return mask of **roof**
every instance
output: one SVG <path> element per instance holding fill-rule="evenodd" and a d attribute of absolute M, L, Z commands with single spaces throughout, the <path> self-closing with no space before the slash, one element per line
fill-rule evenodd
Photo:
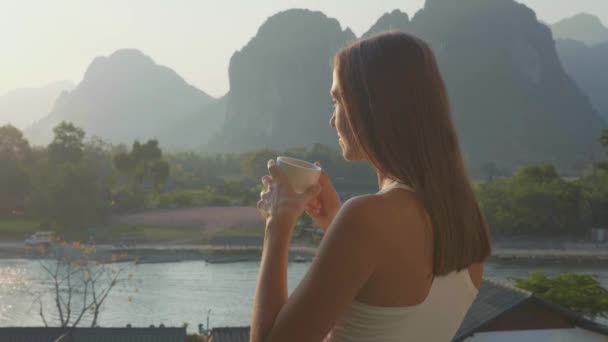
<path fill-rule="evenodd" d="M 71 329 L 67 328 L 24 327 L 11 327 L 7 328 L 0 328 L 0 341 L 7 342 L 54 342 L 62 335 L 67 334 L 60 342 L 140 342 L 183 342 L 186 337 L 186 328 L 75 328 Z"/>
<path fill-rule="evenodd" d="M 506 313 L 520 305 L 526 302 L 533 302 L 569 318 L 576 326 L 608 336 L 608 327 L 586 318 L 570 310 L 553 303 L 547 301 L 529 292 L 494 280 L 484 279 L 482 283 L 478 294 L 455 336 L 453 341 L 461 341 L 470 336 L 483 326 L 501 315 Z"/>
<path fill-rule="evenodd" d="M 492 280 L 484 279 L 482 283 L 477 296 L 455 336 L 454 340 L 459 340 L 470 335 L 483 325 L 489 322 L 504 313 L 524 302 L 531 296 L 530 292 L 518 289 Z"/>
<path fill-rule="evenodd" d="M 212 336 L 212 342 L 249 342 L 250 327 L 222 327 L 220 328 L 213 328 L 211 336 Z"/>

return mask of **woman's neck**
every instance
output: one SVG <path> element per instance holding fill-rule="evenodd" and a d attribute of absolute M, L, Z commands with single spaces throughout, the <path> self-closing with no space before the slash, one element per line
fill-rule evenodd
<path fill-rule="evenodd" d="M 386 187 L 390 185 L 395 183 L 396 181 L 382 174 L 381 172 L 377 171 L 376 171 L 379 189 L 379 191 L 381 191 Z"/>

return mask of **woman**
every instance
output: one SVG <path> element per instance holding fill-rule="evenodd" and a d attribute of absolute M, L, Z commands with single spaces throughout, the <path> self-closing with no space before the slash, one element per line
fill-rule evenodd
<path fill-rule="evenodd" d="M 331 94 L 335 107 L 330 124 L 337 132 L 345 160 L 367 160 L 377 172 L 379 193 L 350 198 L 343 206 L 327 175 L 323 173 L 319 183 L 303 194 L 296 194 L 273 161 L 269 161 L 269 175 L 263 177 L 264 190 L 257 205 L 266 222 L 266 234 L 253 310 L 250 341 L 451 341 L 480 287 L 484 260 L 491 252 L 487 226 L 469 181 L 450 113 L 447 92 L 431 49 L 421 40 L 405 33 L 391 32 L 358 42 L 340 51 L 335 58 Z M 326 232 L 316 256 L 304 278 L 289 298 L 287 291 L 287 261 L 289 244 L 296 220 L 305 210 Z"/>

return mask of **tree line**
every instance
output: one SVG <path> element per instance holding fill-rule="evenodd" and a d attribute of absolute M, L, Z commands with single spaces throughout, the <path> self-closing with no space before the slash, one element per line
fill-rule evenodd
<path fill-rule="evenodd" d="M 160 143 L 155 138 L 144 142 L 134 141 L 130 147 L 123 144 L 113 145 L 96 137 L 88 137 L 82 129 L 68 122 L 62 122 L 54 128 L 54 138 L 48 146 L 32 146 L 18 129 L 9 124 L 0 128 L 0 217 L 24 216 L 34 217 L 55 225 L 74 226 L 102 223 L 111 215 L 145 209 L 219 205 L 254 205 L 259 194 L 259 178 L 266 173 L 266 160 L 282 155 L 319 162 L 330 174 L 334 183 L 340 192 L 347 195 L 374 191 L 377 187 L 375 173 L 365 162 L 345 162 L 339 151 L 329 146 L 318 144 L 310 148 L 296 147 L 280 151 L 265 148 L 239 154 L 206 154 L 190 152 L 163 153 Z M 593 227 L 608 228 L 608 159 L 591 164 L 578 178 L 562 178 L 551 164 L 532 165 L 521 169 L 513 175 L 505 175 L 489 162 L 482 170 L 485 177 L 476 181 L 476 189 L 481 205 L 494 235 L 583 236 Z M 608 149 L 608 130 L 604 130 L 598 142 Z"/>

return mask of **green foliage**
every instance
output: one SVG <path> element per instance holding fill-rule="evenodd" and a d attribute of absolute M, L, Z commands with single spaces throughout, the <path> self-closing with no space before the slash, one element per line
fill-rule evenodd
<path fill-rule="evenodd" d="M 10 214 L 17 209 L 18 202 L 23 200 L 27 192 L 29 185 L 29 178 L 25 168 L 20 164 L 22 163 L 12 160 L 0 160 L 0 215 L 6 215 Z"/>
<path fill-rule="evenodd" d="M 116 169 L 129 176 L 136 192 L 147 181 L 151 182 L 156 190 L 158 191 L 161 185 L 167 180 L 170 171 L 168 163 L 162 159 L 162 150 L 159 148 L 158 141 L 153 139 L 143 144 L 136 140 L 133 144 L 130 152 L 123 152 L 119 153 L 114 156 L 114 164 Z"/>
<path fill-rule="evenodd" d="M 588 219 L 587 218 L 588 223 L 591 227 L 602 228 L 608 228 L 608 171 L 597 170 L 596 172 L 586 176 L 581 179 L 581 183 L 584 195 L 584 207 L 587 211 Z"/>
<path fill-rule="evenodd" d="M 29 186 L 30 180 L 25 165 L 26 160 L 30 158 L 31 152 L 28 141 L 23 138 L 22 132 L 10 125 L 0 126 L 0 215 L 4 216 L 13 214 L 20 206 L 19 202 L 23 202 Z"/>
<path fill-rule="evenodd" d="M 56 178 L 55 176 L 49 186 L 49 196 L 47 206 L 48 210 L 47 214 L 53 221 L 59 224 L 71 227 L 79 225 L 84 225 L 99 221 L 102 213 L 108 204 L 103 201 L 102 190 L 99 185 L 95 171 L 84 165 L 77 163 L 64 163 L 59 167 Z"/>
<path fill-rule="evenodd" d="M 571 273 L 562 274 L 555 277 L 548 277 L 542 272 L 533 272 L 526 278 L 511 278 L 515 283 L 516 287 L 532 292 L 536 295 L 550 302 L 558 304 L 582 315 L 594 318 L 598 316 L 608 318 L 608 290 L 601 286 L 597 276 Z"/>
<path fill-rule="evenodd" d="M 29 142 L 24 138 L 22 132 L 12 125 L 6 125 L 4 126 L 0 126 L 0 161 L 17 160 L 22 161 L 27 158 L 30 152 Z"/>
<path fill-rule="evenodd" d="M 602 146 L 607 147 L 608 147 L 608 129 L 603 129 L 600 138 L 600 142 Z"/>
<path fill-rule="evenodd" d="M 554 167 L 550 165 L 543 165 L 526 167 L 518 172 L 515 176 L 509 179 L 504 179 L 487 182 L 478 186 L 478 197 L 489 224 L 494 233 L 503 234 L 544 235 L 568 235 L 581 236 L 589 231 L 581 228 L 584 219 L 581 204 L 583 197 L 583 192 L 580 182 L 574 181 L 567 181 L 559 177 Z"/>
<path fill-rule="evenodd" d="M 275 159 L 279 154 L 278 152 L 270 149 L 262 149 L 258 150 L 244 153 L 240 156 L 241 172 L 245 175 L 249 177 L 257 179 L 268 173 L 267 172 L 267 162 L 271 159 Z"/>
<path fill-rule="evenodd" d="M 517 182 L 523 184 L 542 183 L 546 183 L 554 181 L 559 179 L 559 176 L 554 166 L 550 164 L 543 164 L 539 165 L 529 166 L 522 169 L 516 174 L 515 178 Z"/>
<path fill-rule="evenodd" d="M 57 163 L 66 162 L 77 162 L 82 159 L 84 152 L 84 140 L 85 134 L 84 130 L 71 123 L 64 121 L 54 128 L 54 139 L 48 147 L 49 156 L 51 160 Z"/>

